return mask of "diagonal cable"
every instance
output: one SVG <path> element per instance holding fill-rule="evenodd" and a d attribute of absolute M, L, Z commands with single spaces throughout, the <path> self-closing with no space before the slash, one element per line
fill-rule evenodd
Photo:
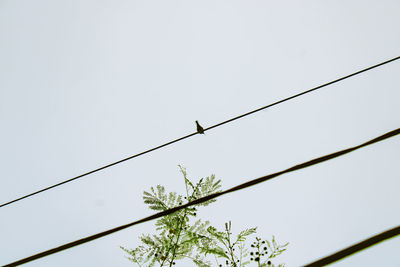
<path fill-rule="evenodd" d="M 51 189 L 73 181 L 79 179 L 88 175 L 102 170 L 121 163 L 148 153 L 159 149 L 172 144 L 183 140 L 198 134 L 197 132 L 192 133 L 174 140 L 158 146 L 139 153 L 120 160 L 87 172 L 82 174 L 47 187 L 23 196 L 10 201 L 4 203 L 0 205 L 0 208 L 9 205 L 13 203 L 24 199 Z M 400 56 L 388 60 L 361 70 L 326 83 L 313 88 L 291 96 L 286 98 L 262 107 L 227 120 L 211 126 L 203 130 L 205 131 L 210 130 L 217 127 L 260 111 L 282 103 L 287 101 L 298 97 L 312 92 L 327 86 L 349 78 L 362 73 L 400 59 Z"/>
<path fill-rule="evenodd" d="M 386 231 L 364 240 L 358 243 L 325 257 L 303 266 L 306 267 L 318 267 L 327 265 L 342 259 L 353 254 L 372 246 L 376 244 L 396 236 L 400 234 L 400 226 L 398 226 L 393 228 Z"/>
<path fill-rule="evenodd" d="M 244 189 L 261 183 L 274 178 L 283 174 L 295 171 L 315 165 L 338 157 L 346 154 L 361 148 L 384 140 L 400 134 L 400 128 L 389 132 L 359 145 L 339 151 L 320 157 L 311 160 L 294 166 L 282 171 L 278 172 L 254 179 L 231 188 L 227 190 L 216 193 L 194 200 L 183 205 L 172 208 L 152 215 L 133 222 L 110 229 L 69 243 L 60 246 L 31 256 L 3 266 L 4 267 L 17 266 L 44 257 L 97 239 L 119 231 L 135 225 L 153 220 L 170 214 L 193 205 L 203 203 L 209 200 L 214 199 L 223 195 Z"/>

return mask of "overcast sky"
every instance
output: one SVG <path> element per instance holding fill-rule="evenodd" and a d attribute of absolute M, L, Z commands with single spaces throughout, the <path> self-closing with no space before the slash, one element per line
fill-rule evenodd
<path fill-rule="evenodd" d="M 400 55 L 400 4 L 399 0 L 365 1 L 338 0 L 332 1 L 208 0 L 194 1 L 75 0 L 0 0 L 0 204 L 195 131 L 195 119 L 206 127 L 350 73 Z M 127 162 L 0 209 L 0 265 L 8 263 L 92 234 L 136 220 L 153 213 L 142 202 L 142 191 L 161 183 L 172 191 L 184 192 L 184 182 L 177 165 L 183 164 L 194 181 L 214 173 L 226 188 L 365 141 L 399 127 L 400 62 L 390 64 L 212 130 Z M 200 217 L 219 228 L 231 219 L 234 233 L 246 227 L 258 226 L 258 236 L 265 238 L 277 237 L 278 243 L 290 242 L 288 249 L 275 263 L 284 262 L 289 266 L 299 266 L 399 224 L 399 182 L 400 137 L 395 137 L 331 161 L 266 182 L 261 185 L 222 197 L 215 203 L 199 211 Z M 154 222 L 149 222 L 30 263 L 25 266 L 53 267 L 88 266 L 133 266 L 119 246 L 133 248 L 139 245 L 138 235 L 154 232 Z M 342 261 L 332 266 L 375 266 L 398 267 L 400 263 L 400 238 L 394 238 Z"/>

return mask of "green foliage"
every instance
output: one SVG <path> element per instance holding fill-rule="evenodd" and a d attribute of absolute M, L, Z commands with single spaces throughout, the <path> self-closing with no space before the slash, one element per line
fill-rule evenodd
<path fill-rule="evenodd" d="M 278 245 L 276 241 L 274 235 L 271 242 L 267 240 L 263 240 L 257 236 L 255 241 L 251 244 L 251 249 L 250 256 L 251 256 L 250 260 L 255 262 L 261 267 L 275 266 L 276 265 L 272 264 L 271 259 L 279 255 L 285 251 L 289 243 L 287 243 L 283 245 Z M 285 266 L 284 264 L 280 264 L 277 266 L 281 266 L 281 267 Z"/>
<path fill-rule="evenodd" d="M 158 219 L 155 223 L 157 234 L 153 235 L 142 235 L 140 238 L 142 245 L 134 249 L 120 248 L 128 254 L 128 259 L 140 266 L 173 266 L 177 260 L 190 259 L 196 266 L 205 267 L 211 266 L 211 262 L 207 260 L 207 256 L 213 256 L 218 266 L 222 266 L 217 259 L 225 260 L 225 266 L 239 267 L 247 265 L 253 261 L 260 266 L 273 266 L 269 259 L 273 258 L 285 251 L 288 244 L 281 246 L 277 244 L 274 237 L 271 242 L 257 238 L 251 247 L 259 249 L 264 242 L 270 254 L 265 254 L 256 261 L 254 257 L 249 257 L 253 252 L 249 252 L 245 245 L 247 238 L 256 232 L 256 228 L 249 228 L 242 231 L 233 238 L 231 230 L 231 222 L 225 223 L 225 231 L 219 231 L 207 221 L 195 220 L 199 207 L 208 205 L 217 200 L 213 199 L 206 202 L 188 207 Z M 186 194 L 181 196 L 175 192 L 167 193 L 164 186 L 158 185 L 143 193 L 143 201 L 154 211 L 164 211 L 205 196 L 219 192 L 221 187 L 221 180 L 216 179 L 214 175 L 200 179 L 196 184 L 188 179 L 186 169 L 179 165 L 181 172 L 184 178 Z"/>
<path fill-rule="evenodd" d="M 243 260 L 247 255 L 247 251 L 245 248 L 244 243 L 249 235 L 256 233 L 256 228 L 252 228 L 246 229 L 240 232 L 236 237 L 236 239 L 231 238 L 232 233 L 231 230 L 231 224 L 230 220 L 229 223 L 225 223 L 225 231 L 219 231 L 212 226 L 208 227 L 207 231 L 211 237 L 214 242 L 210 242 L 208 247 L 203 247 L 203 252 L 206 254 L 210 253 L 215 255 L 221 258 L 225 258 L 226 265 L 231 266 L 244 266 L 250 262 Z M 235 252 L 237 248 L 239 253 Z"/>

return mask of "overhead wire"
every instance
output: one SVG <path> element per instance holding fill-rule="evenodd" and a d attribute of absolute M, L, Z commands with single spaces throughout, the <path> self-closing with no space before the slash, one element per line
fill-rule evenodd
<path fill-rule="evenodd" d="M 398 128 L 361 144 L 310 160 L 291 167 L 287 169 L 254 179 L 236 186 L 229 189 L 202 197 L 179 206 L 165 210 L 133 222 L 123 225 L 83 238 L 45 251 L 14 262 L 9 264 L 4 265 L 4 267 L 15 266 L 30 262 L 37 259 L 83 244 L 122 230 L 135 225 L 153 220 L 173 213 L 182 209 L 214 199 L 223 195 L 244 189 L 261 183 L 287 173 L 295 171 L 315 165 L 338 157 L 354 151 L 361 148 L 384 140 L 400 134 L 400 128 Z"/>
<path fill-rule="evenodd" d="M 358 252 L 386 240 L 394 237 L 400 234 L 400 225 L 398 226 L 378 234 L 362 241 L 332 254 L 315 261 L 303 266 L 306 267 L 318 267 L 327 265 L 342 259 Z"/>
<path fill-rule="evenodd" d="M 198 132 L 195 132 L 179 138 L 155 147 L 139 153 L 120 160 L 103 166 L 63 181 L 39 190 L 28 194 L 7 202 L 0 204 L 0 208 L 22 200 L 35 195 L 54 188 L 73 181 L 102 170 L 148 153 L 157 150 L 161 148 L 183 140 L 198 134 Z M 203 129 L 207 131 L 220 126 L 260 111 L 282 103 L 287 101 L 312 92 L 327 86 L 349 78 L 362 73 L 384 65 L 397 60 L 400 59 L 400 56 L 388 60 L 366 68 L 326 83 L 313 88 L 291 96 L 262 107 L 235 117 L 216 124 Z"/>

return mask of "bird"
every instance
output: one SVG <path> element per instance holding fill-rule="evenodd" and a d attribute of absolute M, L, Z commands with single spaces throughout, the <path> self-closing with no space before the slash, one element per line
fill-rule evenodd
<path fill-rule="evenodd" d="M 204 130 L 202 126 L 201 126 L 197 120 L 195 121 L 196 123 L 197 129 L 197 133 L 202 134 L 204 134 Z"/>

